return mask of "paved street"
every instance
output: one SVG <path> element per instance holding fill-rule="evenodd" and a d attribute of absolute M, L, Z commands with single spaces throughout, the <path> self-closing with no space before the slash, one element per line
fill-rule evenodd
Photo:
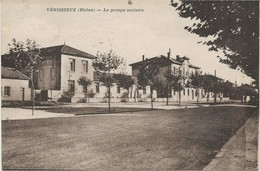
<path fill-rule="evenodd" d="M 3 169 L 96 169 L 156 169 L 161 170 L 196 169 L 200 170 L 207 166 L 224 145 L 237 131 L 245 122 L 248 118 L 257 112 L 256 108 L 236 106 L 212 106 L 189 109 L 144 111 L 113 114 L 51 118 L 27 120 L 8 120 L 2 121 L 2 157 Z"/>

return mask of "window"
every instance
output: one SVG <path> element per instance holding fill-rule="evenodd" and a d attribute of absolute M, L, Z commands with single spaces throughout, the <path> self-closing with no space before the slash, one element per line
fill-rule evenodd
<path fill-rule="evenodd" d="M 5 86 L 4 89 L 4 95 L 9 96 L 10 96 L 11 91 L 11 87 L 7 86 Z"/>
<path fill-rule="evenodd" d="M 199 91 L 195 90 L 195 97 L 197 97 L 198 92 Z"/>
<path fill-rule="evenodd" d="M 120 86 L 117 86 L 117 93 L 120 93 Z"/>
<path fill-rule="evenodd" d="M 174 95 L 176 95 L 176 91 L 174 89 Z"/>
<path fill-rule="evenodd" d="M 189 95 L 190 93 L 188 88 L 188 90 L 188 97 Z"/>
<path fill-rule="evenodd" d="M 100 86 L 98 81 L 96 84 L 96 93 L 99 93 L 100 90 L 99 89 Z"/>
<path fill-rule="evenodd" d="M 185 89 L 183 89 L 183 95 L 185 95 Z"/>
<path fill-rule="evenodd" d="M 146 87 L 143 87 L 143 94 L 146 94 Z"/>
<path fill-rule="evenodd" d="M 70 65 L 70 71 L 75 71 L 75 59 L 69 59 Z"/>
<path fill-rule="evenodd" d="M 70 94 L 74 94 L 75 90 L 75 81 L 73 80 L 69 80 L 68 83 L 69 81 L 68 86 L 68 90 Z"/>
<path fill-rule="evenodd" d="M 83 72 L 87 73 L 88 71 L 88 61 L 82 61 L 83 67 Z"/>

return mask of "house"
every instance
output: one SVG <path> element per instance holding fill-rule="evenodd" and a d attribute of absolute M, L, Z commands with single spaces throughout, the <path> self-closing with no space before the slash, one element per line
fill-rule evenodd
<path fill-rule="evenodd" d="M 6 67 L 2 67 L 1 70 L 1 95 L 2 101 L 30 101 L 31 99 L 31 90 L 29 87 L 29 77 L 28 77 L 17 70 L 13 68 Z"/>
<path fill-rule="evenodd" d="M 160 69 L 160 73 L 158 78 L 162 80 L 162 81 L 166 80 L 165 75 L 167 71 L 171 71 L 172 73 L 176 73 L 181 71 L 183 75 L 189 75 L 196 72 L 201 72 L 199 67 L 195 66 L 190 63 L 190 58 L 186 57 L 187 56 L 181 57 L 178 54 L 175 59 L 168 56 L 161 55 L 159 56 L 154 57 L 147 59 L 148 58 L 145 59 L 143 55 L 142 57 L 142 61 L 137 62 L 129 65 L 132 67 L 132 75 L 137 77 L 140 67 L 141 67 L 148 61 L 152 61 L 158 65 Z M 186 87 L 180 92 L 181 94 L 181 100 L 184 101 L 196 101 L 198 95 L 200 99 L 204 93 L 202 89 L 199 89 L 198 93 L 195 89 L 190 87 Z M 164 101 L 167 96 L 167 90 L 166 90 L 162 88 L 157 91 L 157 101 Z M 178 101 L 179 97 L 179 92 L 173 90 L 169 92 L 169 96 L 167 97 L 170 97 L 172 101 Z M 142 94 L 148 94 L 149 97 L 149 87 L 147 87 L 142 90 Z M 156 97 L 156 95 L 153 96 Z"/>
<path fill-rule="evenodd" d="M 93 75 L 94 69 L 92 66 L 92 60 L 96 58 L 95 56 L 64 44 L 62 45 L 44 48 L 41 49 L 41 55 L 45 56 L 45 59 L 42 64 L 38 69 L 38 71 L 34 74 L 35 86 L 41 93 L 43 99 L 49 99 L 58 100 L 62 95 L 67 94 L 72 100 L 73 103 L 79 100 L 84 97 L 83 89 L 81 85 L 77 82 L 82 75 L 93 81 Z"/>

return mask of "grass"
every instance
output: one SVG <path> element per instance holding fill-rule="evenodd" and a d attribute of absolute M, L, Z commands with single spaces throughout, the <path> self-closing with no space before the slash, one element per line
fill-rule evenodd
<path fill-rule="evenodd" d="M 39 110 L 43 110 L 48 112 L 57 113 L 70 114 L 81 115 L 98 114 L 118 113 L 129 112 L 146 111 L 153 110 L 157 110 L 155 109 L 135 108 L 117 107 L 111 107 L 111 108 L 110 112 L 107 107 L 76 107 L 78 108 L 72 107 L 67 107 L 62 106 L 62 107 L 43 108 L 36 109 Z"/>
<path fill-rule="evenodd" d="M 59 169 L 82 170 L 121 170 L 125 169 L 160 170 L 201 170 L 210 162 L 221 148 L 230 138 L 243 124 L 248 118 L 257 112 L 255 108 L 237 107 L 220 107 L 219 106 L 190 109 L 142 111 L 136 112 L 132 114 L 116 115 L 94 115 L 64 118 L 51 118 L 45 119 L 23 120 L 2 121 L 2 159 L 3 169 Z"/>

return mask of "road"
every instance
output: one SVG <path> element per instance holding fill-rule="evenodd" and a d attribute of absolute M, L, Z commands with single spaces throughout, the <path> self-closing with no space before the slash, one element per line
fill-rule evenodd
<path fill-rule="evenodd" d="M 167 110 L 146 111 L 130 113 L 114 114 L 94 115 L 59 118 L 51 118 L 27 120 L 22 120 L 2 121 L 2 158 L 3 169 L 66 169 L 81 170 L 92 169 L 96 170 L 101 169 L 111 169 L 115 170 L 130 169 L 184 170 L 200 170 L 209 164 L 222 147 L 236 132 L 244 123 L 248 118 L 257 112 L 256 108 L 223 106 L 213 106 L 211 107 L 203 107 L 191 109 Z"/>

